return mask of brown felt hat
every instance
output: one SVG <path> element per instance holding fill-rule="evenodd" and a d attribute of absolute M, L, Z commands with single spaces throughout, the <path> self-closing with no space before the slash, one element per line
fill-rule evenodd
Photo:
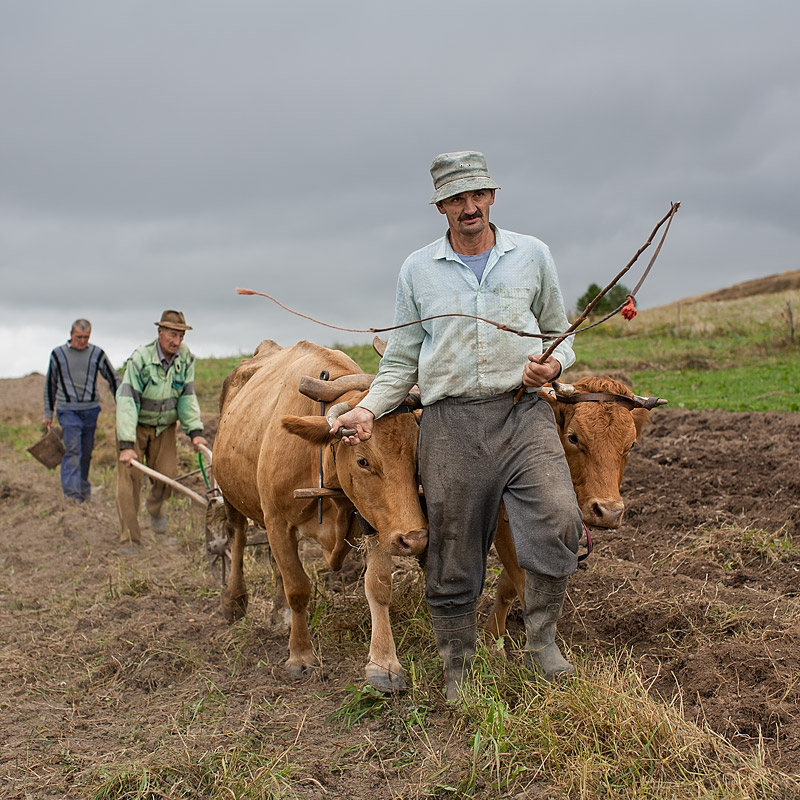
<path fill-rule="evenodd" d="M 162 313 L 160 322 L 153 323 L 159 327 L 181 331 L 191 330 L 194 329 L 186 324 L 184 315 L 182 312 L 174 310 L 166 310 Z"/>

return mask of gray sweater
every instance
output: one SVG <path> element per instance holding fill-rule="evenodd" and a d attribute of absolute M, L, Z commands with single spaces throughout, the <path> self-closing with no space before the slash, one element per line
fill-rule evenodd
<path fill-rule="evenodd" d="M 75 349 L 67 343 L 54 349 L 51 354 L 44 389 L 44 418 L 51 419 L 56 405 L 65 410 L 84 410 L 98 407 L 100 398 L 97 383 L 98 374 L 102 375 L 108 383 L 110 391 L 115 395 L 121 380 L 102 349 L 91 344 L 82 350 Z"/>

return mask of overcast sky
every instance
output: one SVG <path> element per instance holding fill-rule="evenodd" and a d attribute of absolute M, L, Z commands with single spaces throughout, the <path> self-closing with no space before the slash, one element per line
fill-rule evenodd
<path fill-rule="evenodd" d="M 428 0 L 424 2 L 139 0 L 0 0 L 0 378 L 45 370 L 50 349 L 66 340 L 72 319 L 89 317 L 94 337 L 117 365 L 153 335 L 163 308 L 182 309 L 193 328 L 186 341 L 198 356 L 247 354 L 265 337 L 288 346 L 303 337 L 324 344 L 371 341 L 370 335 L 346 336 L 298 319 L 262 298 L 236 296 L 237 285 L 270 293 L 291 307 L 334 324 L 362 328 L 391 325 L 396 273 L 407 254 L 444 234 L 443 217 L 428 203 L 432 190 L 428 166 L 439 152 L 478 148 L 486 154 L 491 175 L 501 186 L 491 216 L 498 226 L 537 236 L 551 246 L 569 309 L 592 281 L 604 285 L 624 266 L 674 200 L 682 203 L 666 244 L 638 299 L 643 309 L 800 266 L 800 5 L 795 2 L 584 0 L 571 2 Z M 633 287 L 642 271 L 634 269 L 624 283 Z"/>

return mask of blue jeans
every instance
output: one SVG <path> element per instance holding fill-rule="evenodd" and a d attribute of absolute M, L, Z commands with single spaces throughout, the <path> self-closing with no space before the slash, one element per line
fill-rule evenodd
<path fill-rule="evenodd" d="M 62 428 L 65 452 L 61 465 L 61 482 L 64 495 L 79 502 L 90 499 L 91 493 L 91 486 L 88 479 L 96 426 L 100 407 L 78 411 L 57 409 L 57 417 Z"/>

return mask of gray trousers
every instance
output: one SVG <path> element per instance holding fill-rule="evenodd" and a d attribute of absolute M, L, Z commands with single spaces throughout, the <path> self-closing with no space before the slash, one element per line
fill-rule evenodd
<path fill-rule="evenodd" d="M 576 570 L 582 519 L 551 408 L 534 393 L 526 393 L 515 406 L 512 392 L 487 398 L 446 398 L 425 408 L 422 416 L 419 449 L 420 471 L 429 522 L 429 543 L 427 560 L 426 599 L 431 607 L 454 607 L 477 601 L 484 587 L 487 557 L 495 533 L 501 500 L 505 502 L 520 567 L 555 578 L 565 578 Z"/>

